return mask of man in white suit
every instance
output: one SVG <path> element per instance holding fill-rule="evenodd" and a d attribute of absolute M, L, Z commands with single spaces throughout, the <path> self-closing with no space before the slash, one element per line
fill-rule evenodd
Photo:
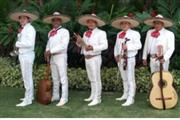
<path fill-rule="evenodd" d="M 136 65 L 135 57 L 138 52 L 139 49 L 141 49 L 142 45 L 141 46 L 140 36 L 139 32 L 135 31 L 130 28 L 137 27 L 139 24 L 138 20 L 135 19 L 127 16 L 123 16 L 125 17 L 119 17 L 112 21 L 112 26 L 118 29 L 119 29 L 123 30 L 121 31 L 117 34 L 116 43 L 114 49 L 114 55 L 120 71 L 123 82 L 123 87 L 124 89 L 123 94 L 120 98 L 116 98 L 116 100 L 123 101 L 121 100 L 126 100 L 126 102 L 121 105 L 123 106 L 128 106 L 134 103 L 135 91 L 136 91 L 135 74 L 135 63 Z"/>
<path fill-rule="evenodd" d="M 163 50 L 163 59 L 160 60 L 161 63 L 163 63 L 163 69 L 166 71 L 168 71 L 170 59 L 174 51 L 175 47 L 175 38 L 173 32 L 172 32 L 164 28 L 166 27 L 170 27 L 173 25 L 172 21 L 166 18 L 165 18 L 161 15 L 157 15 L 156 17 L 145 20 L 144 23 L 148 25 L 153 26 L 154 28 L 149 30 L 147 33 L 144 47 L 143 54 L 143 64 L 146 65 L 147 65 L 147 57 L 149 53 L 150 55 L 150 65 L 151 73 L 158 71 L 159 71 L 159 62 L 157 59 L 158 50 L 158 46 L 162 46 Z"/>
<path fill-rule="evenodd" d="M 87 105 L 89 106 L 93 106 L 98 104 L 101 103 L 101 93 L 102 89 L 101 78 L 101 63 L 102 65 L 101 51 L 102 51 L 108 48 L 107 38 L 106 33 L 105 31 L 99 29 L 98 27 L 105 25 L 105 22 L 94 14 L 90 14 L 86 15 L 83 15 L 78 18 L 78 22 L 82 25 L 87 26 L 89 30 L 84 33 L 83 38 L 83 39 L 79 36 L 77 36 L 77 42 L 78 46 L 82 47 L 82 53 L 83 53 L 85 57 L 85 61 L 87 73 L 91 84 L 91 94 L 89 98 L 83 100 L 86 101 L 92 101 Z"/>
<path fill-rule="evenodd" d="M 61 26 L 61 24 L 68 22 L 70 19 L 70 17 L 65 15 L 63 15 L 58 12 L 54 12 L 53 15 L 45 17 L 43 21 L 46 23 L 52 24 L 53 28 L 49 33 L 48 36 L 49 39 L 46 48 L 45 57 L 48 63 L 49 61 L 51 65 L 52 76 L 53 82 L 53 92 L 52 101 L 59 101 L 59 103 L 55 106 L 62 106 L 68 102 L 68 86 L 67 67 L 67 52 L 69 40 L 70 38 L 69 31 Z M 60 83 L 62 86 L 62 90 L 61 99 L 59 93 Z"/>
<path fill-rule="evenodd" d="M 37 19 L 39 17 L 35 14 L 31 13 L 26 10 L 22 10 L 24 11 L 16 12 L 10 14 L 10 18 L 15 21 L 17 21 L 19 22 L 21 27 L 19 28 L 18 32 L 19 32 L 17 36 L 18 38 L 17 42 L 16 42 L 15 46 L 18 51 L 20 64 L 22 76 L 24 84 L 25 90 L 25 94 L 24 98 L 20 99 L 23 101 L 15 106 L 22 107 L 32 104 L 32 100 L 34 99 L 34 90 L 32 74 L 33 70 L 33 66 L 35 55 L 34 50 L 35 42 L 36 32 L 34 28 L 31 24 L 30 22 L 31 22 Z"/>

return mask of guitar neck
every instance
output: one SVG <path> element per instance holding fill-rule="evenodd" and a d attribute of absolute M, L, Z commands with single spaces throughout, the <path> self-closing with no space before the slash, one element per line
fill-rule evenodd
<path fill-rule="evenodd" d="M 163 64 L 161 63 L 160 63 L 160 80 L 164 79 L 162 77 L 163 68 Z"/>

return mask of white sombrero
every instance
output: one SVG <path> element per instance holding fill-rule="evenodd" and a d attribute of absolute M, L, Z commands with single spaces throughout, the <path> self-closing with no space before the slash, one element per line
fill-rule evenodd
<path fill-rule="evenodd" d="M 61 19 L 62 24 L 63 23 L 67 23 L 66 22 L 70 21 L 70 17 L 66 15 L 61 14 L 58 12 L 54 12 L 53 15 L 45 16 L 43 20 L 43 22 L 51 24 L 52 23 L 52 19 L 57 18 Z"/>
<path fill-rule="evenodd" d="M 99 26 L 100 27 L 105 25 L 106 24 L 105 21 L 100 18 L 101 17 L 96 16 L 96 14 L 85 14 L 87 15 L 83 15 L 79 17 L 77 18 L 79 19 L 77 19 L 80 24 L 83 25 L 87 26 L 87 20 L 93 20 L 97 22 L 97 26 Z"/>
<path fill-rule="evenodd" d="M 27 11 L 28 10 L 23 10 L 21 11 L 10 13 L 9 17 L 11 17 L 9 18 L 15 21 L 18 21 L 19 23 L 19 17 L 22 16 L 26 16 L 30 18 L 30 21 L 34 21 L 34 20 L 38 19 L 38 15 Z"/>
<path fill-rule="evenodd" d="M 157 21 L 163 22 L 164 23 L 164 27 L 170 27 L 174 24 L 173 23 L 170 19 L 165 18 L 161 15 L 160 14 L 154 17 L 150 18 L 149 18 L 145 20 L 144 21 L 145 24 L 152 26 L 154 26 L 154 22 Z"/>
<path fill-rule="evenodd" d="M 112 19 L 111 25 L 116 28 L 118 29 L 122 29 L 120 27 L 120 23 L 123 22 L 129 22 L 131 25 L 131 27 L 137 27 L 138 26 L 140 22 L 136 19 L 131 17 L 125 16 L 121 17 L 119 17 L 114 19 L 113 21 Z"/>

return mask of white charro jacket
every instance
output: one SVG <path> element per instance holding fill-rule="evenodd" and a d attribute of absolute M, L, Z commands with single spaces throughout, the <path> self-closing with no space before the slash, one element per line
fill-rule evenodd
<path fill-rule="evenodd" d="M 139 32 L 138 32 L 134 30 L 131 29 L 127 30 L 124 38 L 119 38 L 119 35 L 124 31 L 119 32 L 117 35 L 116 41 L 114 49 L 114 55 L 115 57 L 119 55 L 121 55 L 122 49 L 122 43 L 126 42 L 125 41 L 125 38 L 129 39 L 129 42 L 128 40 L 126 44 L 127 46 L 127 56 L 130 57 L 135 57 L 138 52 L 139 49 L 141 49 L 142 45 L 141 46 L 140 36 Z"/>
<path fill-rule="evenodd" d="M 89 38 L 84 34 L 87 32 L 84 33 L 83 38 L 84 42 L 88 45 L 89 45 L 93 46 L 93 50 L 91 51 L 86 51 L 83 47 L 82 52 L 84 55 L 99 55 L 102 53 L 100 52 L 108 48 L 107 36 L 105 31 L 98 29 L 100 28 L 96 28 L 92 30 L 92 33 L 90 37 Z"/>
<path fill-rule="evenodd" d="M 23 54 L 25 53 L 34 51 L 35 42 L 36 32 L 33 26 L 29 23 L 27 23 L 23 28 L 21 32 L 19 33 L 18 33 L 17 37 L 18 39 L 15 45 L 18 49 L 19 47 L 19 54 Z"/>
<path fill-rule="evenodd" d="M 157 47 L 158 45 L 162 45 L 163 47 L 164 59 L 165 61 L 169 60 L 173 53 L 175 48 L 175 40 L 174 33 L 173 33 L 170 31 L 164 28 L 163 28 L 159 31 L 160 35 L 156 38 L 152 37 L 151 34 L 154 30 L 155 32 L 155 29 L 152 29 L 147 32 L 144 48 L 143 53 L 143 59 L 147 60 L 145 59 L 147 59 L 147 55 L 150 54 L 156 54 L 157 52 Z"/>
<path fill-rule="evenodd" d="M 49 33 L 48 35 L 49 39 L 48 42 L 46 46 L 46 51 L 47 51 L 49 50 L 51 54 L 67 54 L 68 45 L 70 37 L 69 32 L 67 29 L 61 27 L 61 26 L 55 30 L 58 32 L 52 36 L 49 34 L 54 30 L 56 29 L 52 29 Z"/>

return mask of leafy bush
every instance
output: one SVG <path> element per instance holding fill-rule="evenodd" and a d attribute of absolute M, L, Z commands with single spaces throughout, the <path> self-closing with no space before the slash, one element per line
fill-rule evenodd
<path fill-rule="evenodd" d="M 23 83 L 21 77 L 20 69 L 19 65 L 13 64 L 13 61 L 8 58 L 0 58 L 0 86 L 17 87 L 23 87 Z M 119 73 L 117 68 L 115 67 L 113 68 L 102 68 L 102 70 L 101 74 L 103 90 L 106 91 L 122 91 L 122 81 Z M 88 80 L 86 70 L 81 68 L 69 68 L 68 71 L 69 84 L 69 88 L 72 89 L 85 90 L 90 89 L 90 84 Z M 135 70 L 136 74 L 137 91 L 142 92 L 147 92 L 150 90 L 151 86 L 150 73 L 147 68 L 142 67 Z M 34 68 L 34 74 L 33 72 L 34 79 L 34 83 L 36 89 L 38 82 L 38 81 L 43 79 L 44 78 L 45 70 L 45 65 L 35 65 Z M 179 91 L 180 89 L 180 71 L 178 70 L 173 70 L 172 73 L 174 77 L 174 84 L 177 91 Z"/>

